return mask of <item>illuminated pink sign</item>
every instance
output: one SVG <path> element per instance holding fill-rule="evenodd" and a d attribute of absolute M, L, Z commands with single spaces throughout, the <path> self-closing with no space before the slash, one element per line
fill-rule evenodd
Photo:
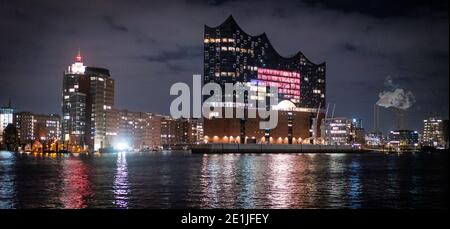
<path fill-rule="evenodd" d="M 283 94 L 284 98 L 293 100 L 294 102 L 298 102 L 300 98 L 300 73 L 296 72 L 277 70 L 264 68 L 258 68 L 258 84 L 264 86 L 273 86 L 278 87 L 279 93 Z"/>

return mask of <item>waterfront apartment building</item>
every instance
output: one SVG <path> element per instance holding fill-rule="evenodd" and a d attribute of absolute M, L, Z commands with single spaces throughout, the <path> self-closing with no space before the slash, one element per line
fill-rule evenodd
<path fill-rule="evenodd" d="M 328 118 L 324 119 L 322 123 L 321 130 L 324 141 L 325 144 L 330 145 L 347 145 L 353 143 L 353 133 L 352 120 L 344 117 L 337 117 L 335 118 Z"/>
<path fill-rule="evenodd" d="M 126 143 L 130 148 L 143 150 L 154 149 L 158 149 L 161 144 L 161 122 L 162 116 L 151 113 L 143 112 L 137 112 L 125 110 L 116 110 L 116 122 L 115 130 L 108 132 L 108 136 L 112 136 L 112 142 L 121 143 Z M 110 129 L 114 128 L 112 125 Z"/>
<path fill-rule="evenodd" d="M 389 138 L 388 145 L 388 147 L 391 147 L 400 150 L 413 150 L 418 148 L 419 139 L 419 135 L 417 131 L 409 130 L 393 130 L 395 131 L 390 131 L 388 138 Z"/>
<path fill-rule="evenodd" d="M 362 119 L 358 118 L 354 118 L 350 119 L 345 117 L 337 117 L 335 118 L 327 118 L 323 120 L 321 127 L 322 136 L 324 144 L 331 145 L 347 145 L 351 144 L 364 145 L 366 144 L 366 137 L 365 130 L 362 124 Z"/>
<path fill-rule="evenodd" d="M 383 136 L 382 132 L 378 131 L 374 131 L 365 134 L 365 144 L 368 146 L 372 146 L 377 147 L 381 146 L 385 144 L 385 140 L 386 140 L 385 136 Z"/>
<path fill-rule="evenodd" d="M 176 119 L 173 118 L 169 116 L 163 116 L 161 120 L 161 146 L 167 146 L 175 144 L 175 143 L 180 141 L 178 136 L 181 136 L 182 130 L 179 129 L 176 123 Z"/>
<path fill-rule="evenodd" d="M 161 120 L 161 146 L 164 148 L 169 148 L 179 146 L 187 146 L 200 143 L 203 139 L 203 121 L 200 119 L 175 119 L 169 116 L 163 116 Z"/>
<path fill-rule="evenodd" d="M 76 57 L 75 62 L 66 69 L 63 76 L 62 127 L 62 132 L 63 140 L 68 144 L 72 146 L 78 146 L 85 150 L 91 151 L 100 149 L 108 146 L 107 141 L 107 128 L 113 116 L 112 109 L 114 106 L 114 79 L 111 78 L 109 70 L 102 68 L 84 66 L 80 53 Z"/>
<path fill-rule="evenodd" d="M 319 138 L 318 126 L 324 113 L 323 109 L 326 104 L 325 63 L 315 64 L 309 60 L 300 52 L 290 57 L 283 57 L 274 49 L 265 33 L 257 36 L 249 35 L 240 28 L 231 15 L 220 25 L 216 27 L 205 26 L 204 39 L 204 73 L 203 84 L 212 82 L 221 85 L 223 90 L 225 83 L 240 83 L 248 85 L 251 91 L 255 91 L 256 95 L 249 99 L 264 100 L 271 95 L 267 93 L 267 87 L 274 86 L 278 88 L 278 96 L 280 103 L 293 103 L 286 109 L 280 109 L 279 115 L 287 120 L 294 117 L 287 112 L 296 113 L 295 117 L 300 119 L 287 128 L 282 123 L 279 130 L 253 130 L 254 123 L 260 122 L 249 118 L 224 120 L 222 118 L 216 118 L 212 115 L 205 120 L 204 133 L 206 142 L 233 142 L 238 138 L 240 143 L 259 142 L 263 143 L 278 142 L 294 143 L 294 135 L 287 129 L 291 128 L 295 130 L 300 129 L 300 133 L 295 138 L 307 139 L 312 137 Z M 214 106 L 219 107 L 230 106 L 225 103 L 225 95 L 220 102 Z M 221 126 L 228 126 L 224 131 L 220 133 Z M 244 103 L 248 102 L 248 95 L 244 95 Z M 233 102 L 233 107 L 240 106 L 237 102 Z M 313 118 L 320 119 L 312 122 Z M 286 139 L 279 142 L 279 138 Z M 260 141 L 263 136 L 265 141 Z M 246 108 L 251 109 L 244 104 Z M 209 97 L 205 96 L 204 100 Z"/>
<path fill-rule="evenodd" d="M 448 148 L 449 141 L 448 128 L 448 120 L 446 120 L 439 118 L 434 117 L 430 117 L 430 118 L 423 120 L 424 124 L 423 133 L 421 141 L 422 146 L 432 146 L 441 149 Z"/>
<path fill-rule="evenodd" d="M 3 131 L 8 125 L 13 123 L 13 116 L 14 110 L 11 106 L 11 102 L 10 101 L 7 107 L 0 107 L 0 144 L 4 143 L 3 142 Z"/>
<path fill-rule="evenodd" d="M 177 119 L 177 125 L 181 127 L 183 131 L 182 132 L 181 142 L 188 145 L 201 143 L 203 139 L 203 121 L 200 119 Z"/>
<path fill-rule="evenodd" d="M 365 138 L 365 130 L 363 126 L 363 122 L 361 118 L 352 118 L 352 131 L 353 143 L 363 145 L 366 143 Z"/>
<path fill-rule="evenodd" d="M 31 143 L 36 140 L 41 141 L 51 141 L 60 140 L 61 136 L 60 116 L 56 114 L 51 114 L 47 115 L 41 114 L 36 114 L 29 112 L 20 112 L 14 114 L 14 123 L 16 127 L 18 133 L 18 137 L 21 144 L 26 144 Z"/>
<path fill-rule="evenodd" d="M 365 136 L 365 130 L 364 128 L 354 127 L 353 126 L 352 131 L 353 143 L 356 144 L 362 145 L 366 144 Z"/>

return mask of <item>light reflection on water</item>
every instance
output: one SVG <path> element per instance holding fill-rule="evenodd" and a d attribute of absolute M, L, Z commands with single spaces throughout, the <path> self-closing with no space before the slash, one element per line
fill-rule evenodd
<path fill-rule="evenodd" d="M 77 157 L 73 157 L 62 161 L 63 169 L 62 167 L 63 179 L 63 188 L 61 192 L 61 202 L 64 208 L 69 208 L 74 209 L 84 208 L 88 207 L 88 198 L 90 198 L 92 194 L 91 186 L 89 179 L 89 172 L 86 164 Z"/>
<path fill-rule="evenodd" d="M 291 187 L 294 182 L 294 174 L 293 163 L 296 161 L 290 160 L 289 155 L 285 154 L 276 154 L 274 155 L 270 155 L 271 159 L 269 162 L 269 172 L 268 177 L 269 191 L 268 198 L 272 206 L 276 208 L 288 208 L 292 198 L 292 194 L 296 192 L 295 187 Z M 302 169 L 299 165 L 298 169 Z"/>
<path fill-rule="evenodd" d="M 259 164 L 255 163 L 257 159 L 254 157 L 243 157 L 239 162 L 240 169 L 239 183 L 243 184 L 240 193 L 239 191 L 237 197 L 238 201 L 237 206 L 239 208 L 256 208 L 256 202 L 255 197 L 259 189 L 255 187 L 256 179 L 258 179 L 258 173 L 261 169 Z"/>
<path fill-rule="evenodd" d="M 0 208 L 381 208 L 448 208 L 448 182 L 448 154 L 389 155 L 376 153 L 358 154 L 259 154 L 193 155 L 187 152 L 165 152 L 74 155 L 21 154 L 2 151 L 0 155 Z"/>
<path fill-rule="evenodd" d="M 14 200 L 15 190 L 15 175 L 13 169 L 15 162 L 15 158 L 13 154 L 4 151 L 0 151 L 0 209 L 14 208 L 15 206 Z"/>
<path fill-rule="evenodd" d="M 128 197 L 130 190 L 129 191 L 128 174 L 128 170 L 127 166 L 126 153 L 124 152 L 119 152 L 117 155 L 117 164 L 116 173 L 114 177 L 114 183 L 113 187 L 114 199 L 113 203 L 119 208 L 128 208 Z"/>
<path fill-rule="evenodd" d="M 352 160 L 350 166 L 350 174 L 349 179 L 350 189 L 349 193 L 350 199 L 350 207 L 353 208 L 359 208 L 361 207 L 360 202 L 361 189 L 360 176 L 361 171 L 360 170 L 360 165 L 358 160 Z"/>

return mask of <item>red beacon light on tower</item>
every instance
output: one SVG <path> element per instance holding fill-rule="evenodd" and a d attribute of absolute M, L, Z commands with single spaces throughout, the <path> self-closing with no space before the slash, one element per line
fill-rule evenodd
<path fill-rule="evenodd" d="M 68 72 L 72 74 L 84 74 L 85 70 L 85 67 L 82 62 L 82 58 L 80 50 L 78 50 L 78 52 L 76 56 L 75 57 L 75 63 L 69 66 L 67 72 Z"/>
<path fill-rule="evenodd" d="M 80 49 L 79 48 L 77 56 L 75 58 L 76 62 L 81 62 L 82 60 Z"/>

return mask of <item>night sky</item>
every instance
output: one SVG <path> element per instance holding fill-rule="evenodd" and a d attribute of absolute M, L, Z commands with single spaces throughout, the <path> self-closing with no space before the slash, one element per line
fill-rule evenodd
<path fill-rule="evenodd" d="M 217 26 L 232 14 L 243 30 L 252 35 L 257 35 L 266 32 L 273 45 L 282 56 L 290 56 L 300 50 L 315 63 L 327 62 L 327 102 L 336 104 L 336 116 L 362 117 L 364 128 L 372 130 L 372 110 L 380 92 L 400 88 L 413 93 L 415 102 L 407 111 L 408 128 L 422 130 L 422 119 L 432 115 L 448 117 L 449 105 L 449 18 L 447 1 L 384 1 L 380 0 L 328 1 L 287 1 L 283 0 L 269 1 L 202 1 L 198 0 L 176 1 L 96 1 L 92 0 L 60 1 L 41 1 L 0 0 L 0 105 L 6 105 L 9 97 L 17 110 L 41 113 L 61 113 L 62 74 L 65 68 L 73 62 L 76 52 L 80 47 L 85 65 L 109 68 L 116 83 L 116 108 L 169 114 L 169 104 L 174 97 L 169 96 L 169 87 L 176 82 L 191 82 L 193 74 L 203 74 L 203 35 L 204 25 Z M 381 126 L 383 130 L 392 129 L 392 110 L 381 108 Z"/>

